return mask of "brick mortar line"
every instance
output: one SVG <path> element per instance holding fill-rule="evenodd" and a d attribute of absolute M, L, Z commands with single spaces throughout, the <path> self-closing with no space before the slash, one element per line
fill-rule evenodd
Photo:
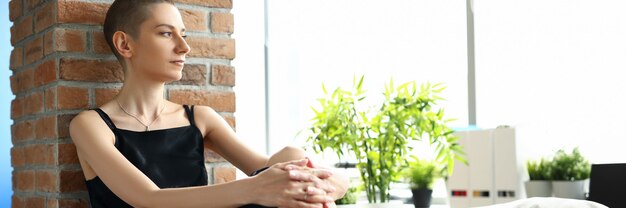
<path fill-rule="evenodd" d="M 211 7 L 193 4 L 185 3 L 180 3 L 176 2 L 174 5 L 179 9 L 192 10 L 204 11 L 208 13 L 215 11 L 220 12 L 226 13 L 230 13 L 231 9 L 232 8 L 227 8 Z"/>
<path fill-rule="evenodd" d="M 80 198 L 88 198 L 89 196 L 87 191 L 81 191 L 68 193 L 50 192 L 35 191 L 31 192 L 19 191 L 14 190 L 14 196 L 23 198 L 27 198 L 42 197 L 47 199 L 47 198 L 59 200 L 60 199 L 72 199 L 77 200 Z"/>
<path fill-rule="evenodd" d="M 23 147 L 35 145 L 46 144 L 73 144 L 73 142 L 68 142 L 65 140 L 61 140 L 61 141 L 56 138 L 46 138 L 42 139 L 31 139 L 14 142 L 12 147 Z"/>
<path fill-rule="evenodd" d="M 114 88 L 123 86 L 121 82 L 111 82 L 107 83 L 101 82 L 92 82 L 82 81 L 68 80 L 58 79 L 51 82 L 37 87 L 29 88 L 28 90 L 24 90 L 16 93 L 14 93 L 16 99 L 20 98 L 24 98 L 33 94 L 43 92 L 44 94 L 46 90 L 56 87 L 63 86 L 72 87 L 87 88 L 85 89 L 94 88 Z M 58 96 L 55 96 L 55 107 L 57 103 Z M 57 77 L 59 77 L 58 70 L 57 71 Z"/>
<path fill-rule="evenodd" d="M 22 116 L 15 119 L 11 119 L 14 121 L 13 125 L 24 122 L 30 120 L 35 120 L 39 118 L 51 116 L 56 115 L 56 116 L 65 115 L 70 115 L 77 114 L 88 109 L 77 109 L 79 110 L 73 109 L 69 109 L 67 110 L 57 110 L 53 112 L 49 112 L 39 113 L 31 115 Z"/>
<path fill-rule="evenodd" d="M 62 171 L 74 171 L 81 170 L 82 172 L 82 167 L 78 163 L 76 164 L 72 164 L 48 165 L 32 164 L 28 164 L 18 167 L 13 167 L 13 172 L 36 171 L 53 171 L 57 173 L 59 173 Z"/>
<path fill-rule="evenodd" d="M 211 85 L 212 75 L 212 69 L 213 63 L 206 63 L 205 66 L 207 70 L 206 69 L 205 75 L 206 79 L 205 80 L 205 86 L 211 86 L 212 84 Z"/>
<path fill-rule="evenodd" d="M 226 65 L 230 65 L 230 61 L 229 59 L 217 58 L 211 58 L 193 57 L 187 57 L 185 61 L 186 64 L 215 64 Z M 209 68 L 211 67 L 206 67 Z"/>
<path fill-rule="evenodd" d="M 30 89 L 15 93 L 15 99 L 24 98 L 33 94 L 41 92 L 44 92 L 49 89 L 56 87 L 62 86 L 71 87 L 75 87 L 87 89 L 91 88 L 95 89 L 108 88 L 112 89 L 121 87 L 123 83 L 119 82 L 110 82 L 106 83 L 102 82 L 92 82 L 82 81 L 66 80 L 56 79 L 58 80 L 36 87 L 30 88 Z M 55 96 L 55 107 L 57 103 L 58 96 Z"/>
<path fill-rule="evenodd" d="M 215 162 L 209 163 L 205 162 L 205 164 L 208 164 L 211 168 L 220 167 L 235 167 L 232 164 L 226 161 L 227 162 Z"/>
<path fill-rule="evenodd" d="M 34 69 L 41 64 L 47 61 L 54 60 L 57 62 L 56 69 L 60 69 L 60 60 L 63 58 L 69 58 L 85 60 L 97 60 L 108 61 L 117 60 L 113 54 L 100 54 L 93 52 L 86 51 L 84 52 L 74 52 L 58 51 L 54 51 L 49 54 L 45 55 L 41 58 L 36 60 L 29 64 L 25 64 L 12 70 L 14 74 L 24 71 L 27 69 Z M 23 50 L 24 54 L 25 56 L 25 50 Z"/>
<path fill-rule="evenodd" d="M 50 139 L 32 139 L 20 141 L 13 144 L 13 147 L 23 147 L 37 145 L 43 145 L 50 144 L 55 145 L 60 144 L 57 140 L 53 138 L 48 138 Z M 61 144 L 65 144 L 67 143 L 63 143 Z"/>
<path fill-rule="evenodd" d="M 92 82 L 84 81 L 64 80 L 58 80 L 59 86 L 67 86 L 71 87 L 90 88 L 97 89 L 104 88 L 113 89 L 115 88 L 122 87 L 122 82 L 106 82 L 108 83 L 102 82 Z"/>
<path fill-rule="evenodd" d="M 235 39 L 231 38 L 229 34 L 225 33 L 220 33 L 202 32 L 193 31 L 189 31 L 185 33 L 188 35 L 191 35 L 187 38 L 194 37 L 200 37 L 218 39 L 225 39 L 230 40 L 230 39 L 234 40 Z M 210 28 L 209 29 L 210 31 Z"/>
<path fill-rule="evenodd" d="M 209 85 L 205 86 L 189 85 L 166 85 L 166 90 L 186 90 L 201 91 L 205 91 L 209 92 L 211 91 L 230 92 L 234 92 L 234 90 L 229 86 L 223 86 Z"/>
<path fill-rule="evenodd" d="M 92 31 L 102 31 L 102 26 L 96 25 L 88 25 L 77 23 L 59 23 L 57 22 L 38 32 L 37 32 L 33 29 L 33 33 L 16 42 L 13 46 L 24 45 L 25 47 L 25 43 L 36 38 L 32 38 L 40 34 L 44 35 L 51 30 L 58 29 L 71 29 L 75 30 Z M 34 27 L 35 24 L 33 24 L 33 28 Z"/>
<path fill-rule="evenodd" d="M 50 115 L 32 116 L 32 115 L 21 117 L 17 119 L 12 119 L 14 123 L 9 126 L 12 127 L 19 124 L 29 121 L 33 121 L 33 122 L 40 118 L 47 117 L 51 116 L 52 114 Z M 37 139 L 33 139 L 31 140 L 35 140 Z M 12 135 L 11 135 L 12 137 L 14 136 Z"/>
<path fill-rule="evenodd" d="M 209 166 L 211 165 L 208 165 L 212 163 L 207 163 L 205 160 L 204 165 L 206 170 L 207 176 L 208 185 L 209 184 L 214 184 L 213 177 L 213 167 Z"/>
<path fill-rule="evenodd" d="M 60 23 L 58 22 L 54 24 L 49 27 L 64 29 L 74 29 L 83 30 L 96 31 L 100 31 L 100 33 L 103 29 L 103 26 L 101 25 L 95 25 L 79 23 Z"/>
<path fill-rule="evenodd" d="M 78 0 L 81 2 L 99 3 L 106 3 L 110 4 L 114 1 L 112 0 Z"/>
<path fill-rule="evenodd" d="M 95 51 L 93 42 L 94 38 L 93 39 L 94 31 L 92 30 L 87 30 L 89 31 L 85 31 L 85 36 L 86 34 L 85 40 L 86 42 L 85 47 L 85 51 L 91 53 L 98 54 Z"/>
<path fill-rule="evenodd" d="M 56 113 L 58 112 L 44 112 L 40 113 L 22 116 L 15 119 L 11 119 L 15 122 L 11 125 L 17 125 L 15 124 L 22 123 L 28 121 L 34 121 L 40 118 L 59 115 Z"/>
<path fill-rule="evenodd" d="M 88 107 L 90 108 L 94 108 L 98 106 L 96 106 L 95 93 L 95 88 L 87 88 L 88 92 L 87 91 L 88 95 Z"/>
<path fill-rule="evenodd" d="M 15 99 L 18 99 L 27 97 L 37 93 L 45 93 L 46 90 L 56 87 L 62 86 L 83 88 L 86 89 L 94 89 L 93 95 L 91 92 L 88 92 L 89 100 L 90 104 L 95 102 L 95 89 L 106 88 L 112 89 L 119 88 L 123 86 L 122 82 L 96 82 L 82 81 L 68 80 L 56 79 L 58 80 L 36 87 L 35 87 L 15 93 Z M 207 77 L 206 82 L 204 86 L 194 85 L 174 84 L 176 85 L 165 84 L 166 90 L 202 90 L 213 91 L 230 92 L 234 92 L 233 88 L 232 86 L 218 85 L 212 85 L 209 80 L 212 74 L 210 72 L 210 67 L 207 71 Z M 56 95 L 55 101 L 55 107 L 58 101 L 58 95 Z M 57 69 L 57 74 L 59 73 Z M 39 113 L 34 115 L 41 114 Z M 57 61 L 57 65 L 59 64 Z"/>
<path fill-rule="evenodd" d="M 175 2 L 175 6 L 179 8 L 183 8 L 178 6 L 184 6 L 185 8 L 189 7 L 190 8 L 195 8 L 193 7 L 210 9 L 223 10 L 230 10 L 229 8 L 225 8 L 211 7 L 204 6 L 192 4 L 185 3 L 181 3 Z M 112 0 L 80 0 L 80 2 L 100 3 L 105 3 L 110 4 L 114 1 Z"/>
<path fill-rule="evenodd" d="M 226 116 L 230 116 L 235 117 L 234 113 L 236 112 L 218 112 L 219 115 Z"/>

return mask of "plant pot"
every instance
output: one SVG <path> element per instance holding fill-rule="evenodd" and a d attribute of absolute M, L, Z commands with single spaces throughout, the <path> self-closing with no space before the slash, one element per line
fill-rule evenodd
<path fill-rule="evenodd" d="M 525 185 L 525 187 L 526 193 L 528 198 L 535 197 L 551 197 L 552 195 L 553 190 L 552 183 L 551 181 L 539 180 L 533 180 L 529 181 L 526 181 L 524 185 Z"/>
<path fill-rule="evenodd" d="M 578 180 L 576 181 L 553 181 L 552 184 L 555 198 L 556 197 L 562 198 L 579 199 L 585 199 L 585 189 L 584 191 L 585 180 Z"/>
<path fill-rule="evenodd" d="M 432 194 L 433 190 L 431 189 L 412 189 L 412 197 L 415 208 L 426 208 L 430 207 L 431 200 L 432 198 Z"/>

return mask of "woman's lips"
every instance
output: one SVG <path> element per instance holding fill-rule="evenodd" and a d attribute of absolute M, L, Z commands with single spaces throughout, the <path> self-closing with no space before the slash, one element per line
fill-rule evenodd
<path fill-rule="evenodd" d="M 185 61 L 181 60 L 176 60 L 178 61 L 171 61 L 170 63 L 180 66 L 183 66 Z"/>

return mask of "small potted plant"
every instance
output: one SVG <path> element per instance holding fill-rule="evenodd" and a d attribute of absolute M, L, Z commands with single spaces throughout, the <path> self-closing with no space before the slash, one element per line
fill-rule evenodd
<path fill-rule="evenodd" d="M 525 182 L 525 186 L 527 197 L 552 197 L 551 167 L 551 162 L 542 158 L 538 161 L 533 161 L 531 160 L 527 161 L 526 165 L 530 180 Z"/>
<path fill-rule="evenodd" d="M 458 137 L 454 136 L 452 130 L 445 124 L 451 119 L 444 119 L 443 109 L 435 110 L 436 102 L 443 99 L 437 95 L 445 88 L 439 84 L 434 85 L 426 84 L 418 88 L 415 82 L 409 82 L 396 86 L 391 82 L 385 86 L 384 99 L 380 106 L 370 107 L 364 106 L 365 92 L 362 88 L 363 76 L 359 79 L 353 79 L 353 89 L 345 90 L 338 87 L 330 94 L 322 87 L 326 96 L 317 100 L 321 103 L 321 108 L 312 107 L 315 113 L 308 140 L 312 145 L 314 151 L 323 152 L 326 148 L 334 151 L 340 159 L 349 155 L 354 156 L 357 162 L 356 167 L 359 171 L 369 203 L 388 202 L 390 197 L 389 192 L 391 183 L 399 178 L 401 169 L 406 166 L 410 150 L 409 141 L 417 141 L 424 140 L 436 147 L 435 154 L 438 159 L 452 165 L 455 159 L 462 158 L 462 147 L 457 143 Z"/>
<path fill-rule="evenodd" d="M 413 160 L 408 162 L 408 166 L 403 173 L 403 178 L 409 182 L 413 195 L 413 203 L 416 208 L 430 207 L 430 203 L 432 198 L 433 186 L 434 182 L 437 180 L 445 177 L 447 173 L 445 167 L 436 161 L 424 160 L 418 159 L 417 157 L 413 157 Z"/>
<path fill-rule="evenodd" d="M 582 156 L 578 148 L 574 148 L 572 152 L 568 153 L 562 149 L 557 151 L 551 163 L 551 174 L 553 181 L 552 183 L 553 187 L 554 196 L 562 198 L 585 199 L 585 192 L 584 188 L 585 180 L 589 178 L 591 170 L 591 166 L 587 159 Z"/>

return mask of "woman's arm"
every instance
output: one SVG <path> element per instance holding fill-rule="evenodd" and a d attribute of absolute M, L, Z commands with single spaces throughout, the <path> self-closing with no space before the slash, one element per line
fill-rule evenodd
<path fill-rule="evenodd" d="M 194 107 L 194 114 L 196 126 L 199 128 L 203 135 L 205 146 L 206 146 L 221 156 L 236 167 L 248 175 L 259 169 L 268 166 L 268 156 L 256 152 L 246 145 L 239 139 L 229 124 L 216 112 L 211 107 L 198 105 Z M 253 139 L 261 139 L 260 137 L 258 138 L 250 138 Z"/>
<path fill-rule="evenodd" d="M 204 132 L 205 142 L 210 148 L 247 174 L 249 174 L 258 169 L 267 166 L 268 162 L 272 165 L 267 156 L 258 154 L 253 151 L 237 138 L 236 134 L 225 120 L 211 108 L 206 106 L 195 106 L 195 118 L 197 126 Z M 334 187 L 335 191 L 330 192 L 326 189 L 329 195 L 336 199 L 343 197 L 348 187 L 349 180 L 341 174 L 333 174 L 329 177 L 323 178 L 324 184 L 320 186 L 325 188 L 328 184 Z M 302 171 L 291 179 L 305 181 L 316 181 L 311 176 L 319 177 L 317 173 L 312 173 L 308 171 Z M 321 167 L 315 167 L 311 166 L 310 168 L 318 169 Z M 302 157 L 306 157 L 303 153 Z M 326 168 L 321 168 L 324 169 L 331 170 Z"/>
<path fill-rule="evenodd" d="M 80 159 L 87 162 L 109 189 L 127 203 L 135 207 L 235 207 L 246 204 L 255 203 L 267 206 L 296 207 L 319 207 L 315 204 L 310 204 L 298 201 L 303 195 L 304 188 L 311 185 L 306 183 L 299 183 L 289 179 L 288 172 L 281 169 L 287 164 L 280 164 L 257 176 L 245 179 L 217 185 L 180 188 L 173 188 L 161 189 L 122 155 L 113 145 L 114 135 L 94 111 L 87 111 L 79 114 L 70 122 L 70 135 L 76 147 Z"/>

